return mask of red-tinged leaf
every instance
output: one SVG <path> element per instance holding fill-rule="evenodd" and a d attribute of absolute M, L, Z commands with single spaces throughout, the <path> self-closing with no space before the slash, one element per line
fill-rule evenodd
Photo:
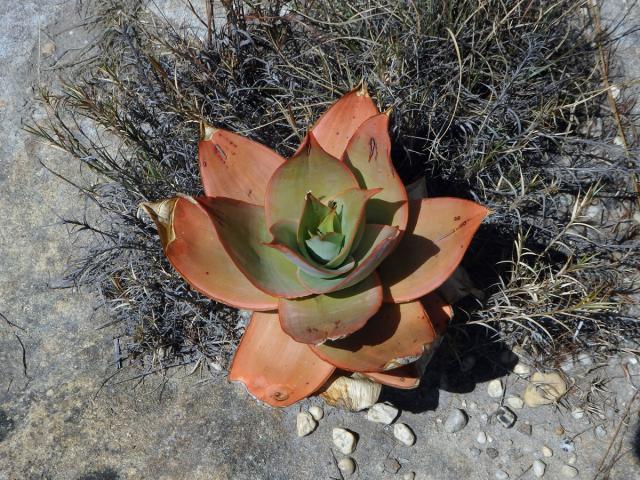
<path fill-rule="evenodd" d="M 414 363 L 394 369 L 384 372 L 364 372 L 363 374 L 367 377 L 381 384 L 395 388 L 404 389 L 413 389 L 419 386 L 422 374 Z"/>
<path fill-rule="evenodd" d="M 265 200 L 265 209 L 268 226 L 284 220 L 299 222 L 306 200 L 306 195 L 309 191 L 320 200 L 326 200 L 347 189 L 358 187 L 357 181 L 347 166 L 342 162 L 325 152 L 318 144 L 313 134 L 309 134 L 303 148 L 292 158 L 283 164 L 276 170 L 268 184 Z"/>
<path fill-rule="evenodd" d="M 408 227 L 397 249 L 384 261 L 379 270 L 385 290 L 385 301 L 397 303 L 406 302 L 419 298 L 436 289 L 450 276 L 461 261 L 476 231 L 488 212 L 485 207 L 465 199 L 441 197 L 410 201 L 410 217 Z"/>
<path fill-rule="evenodd" d="M 180 197 L 153 203 L 142 204 L 143 208 L 156 223 L 165 254 L 173 266 L 194 289 L 215 300 L 234 307 L 255 310 L 275 310 L 277 306 L 277 299 L 256 288 L 235 265 L 223 247 L 208 215 L 196 201 L 190 198 Z"/>
<path fill-rule="evenodd" d="M 346 94 L 333 104 L 320 118 L 311 130 L 324 150 L 336 158 L 341 158 L 349 141 L 362 123 L 379 112 L 363 84 L 361 87 L 357 88 Z"/>
<path fill-rule="evenodd" d="M 297 266 L 279 251 L 266 245 L 272 237 L 267 230 L 265 223 L 263 207 L 250 204 L 237 200 L 220 197 L 200 197 L 199 201 L 211 218 L 223 246 L 235 264 L 251 283 L 261 290 L 273 296 L 289 298 L 295 298 L 308 295 L 312 293 L 302 285 L 297 278 Z"/>
<path fill-rule="evenodd" d="M 421 357 L 411 364 L 405 365 L 395 369 L 382 372 L 365 372 L 364 375 L 382 384 L 401 389 L 412 389 L 418 386 L 426 368 L 439 344 L 453 315 L 453 308 L 437 293 L 434 292 L 420 299 L 433 326 L 436 333 L 436 338 L 429 349 L 426 350 Z"/>
<path fill-rule="evenodd" d="M 340 338 L 359 330 L 378 310 L 382 303 L 382 289 L 377 274 L 374 273 L 361 282 L 351 287 L 332 294 L 318 295 L 300 299 L 280 299 L 279 304 L 280 319 L 283 330 L 295 340 L 302 343 L 317 344 L 327 340 Z"/>
<path fill-rule="evenodd" d="M 229 374 L 229 380 L 242 382 L 254 397 L 272 406 L 283 407 L 290 405 L 310 395 L 323 386 L 333 373 L 335 369 L 332 365 L 322 360 L 312 353 L 305 344 L 296 342 L 282 331 L 277 313 L 254 313 L 234 357 Z"/>
<path fill-rule="evenodd" d="M 384 225 L 369 224 L 364 227 L 362 236 L 357 247 L 353 253 L 353 257 L 357 265 L 348 273 L 339 277 L 331 278 L 320 278 L 312 276 L 299 269 L 298 276 L 301 282 L 311 293 L 322 294 L 336 292 L 356 284 L 368 277 L 393 250 L 396 245 L 399 232 L 397 228 Z"/>
<path fill-rule="evenodd" d="M 409 213 L 409 208 L 407 202 L 407 193 L 403 184 L 393 165 L 391 158 L 391 145 L 388 130 L 389 116 L 383 113 L 368 119 L 357 130 L 346 148 L 343 161 L 349 166 L 356 176 L 361 188 L 371 189 L 381 187 L 382 191 L 373 199 L 367 203 L 366 218 L 368 223 L 373 223 L 397 226 L 402 230 L 406 229 Z"/>
<path fill-rule="evenodd" d="M 342 275 L 351 270 L 355 266 L 355 262 L 352 258 L 338 268 L 333 269 L 325 267 L 303 256 L 299 251 L 297 239 L 297 233 L 298 227 L 294 222 L 286 221 L 281 221 L 273 225 L 270 229 L 270 231 L 274 238 L 270 243 L 264 244 L 268 247 L 277 249 L 299 268 L 311 275 L 323 278 L 330 278 Z"/>
<path fill-rule="evenodd" d="M 264 204 L 264 197 L 268 181 L 276 170 L 286 160 L 274 151 L 259 143 L 237 134 L 221 129 L 206 127 L 205 132 L 205 138 L 199 142 L 199 162 L 202 181 L 205 193 L 208 197 L 221 196 L 258 204 Z"/>
<path fill-rule="evenodd" d="M 417 360 L 432 347 L 437 335 L 427 313 L 419 301 L 401 304 L 383 304 L 378 313 L 371 318 L 363 328 L 341 340 L 329 341 L 317 346 L 310 346 L 319 357 L 341 369 L 362 372 L 380 372 L 394 369 Z"/>

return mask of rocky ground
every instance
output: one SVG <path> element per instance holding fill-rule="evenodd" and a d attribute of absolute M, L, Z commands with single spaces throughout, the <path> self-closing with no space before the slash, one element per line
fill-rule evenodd
<path fill-rule="evenodd" d="M 0 480 L 19 479 L 271 479 L 348 478 L 336 467 L 343 458 L 353 458 L 356 472 L 350 479 L 415 479 L 564 478 L 595 478 L 602 467 L 614 479 L 640 478 L 638 419 L 640 400 L 634 395 L 640 380 L 640 365 L 633 355 L 624 353 L 606 362 L 591 356 L 562 359 L 559 371 L 569 391 L 556 405 L 520 406 L 535 369 L 516 358 L 463 358 L 464 370 L 453 379 L 431 373 L 420 390 L 408 395 L 382 395 L 400 409 L 392 426 L 370 420 L 366 412 L 348 413 L 326 406 L 317 398 L 284 410 L 272 410 L 253 401 L 241 387 L 188 368 L 140 380 L 134 371 L 120 371 L 116 381 L 103 385 L 113 371 L 113 332 L 105 313 L 91 308 L 97 301 L 88 293 L 56 288 L 75 245 L 59 219 L 88 208 L 75 191 L 44 168 L 42 161 L 71 176 L 83 174 L 71 160 L 22 132 L 23 123 L 43 115 L 35 106 L 36 87 L 56 79 L 56 66 L 91 39 L 78 25 L 75 0 L 27 1 L 16 4 L 0 1 L 0 59 L 2 63 L 0 102 L 0 198 L 4 199 L 3 224 L 0 236 Z M 628 78 L 638 74 L 639 36 L 627 38 L 620 49 Z M 303 437 L 297 435 L 297 415 L 313 406 L 322 406 L 324 414 L 314 431 Z M 348 429 L 357 439 L 353 453 L 342 453 L 333 441 L 334 428 Z M 393 435 L 405 423 L 415 435 L 415 445 L 405 445 Z M 625 2 L 608 2 L 606 13 L 613 15 Z M 182 18 L 181 2 L 172 2 L 172 16 Z M 500 407 L 510 408 L 496 416 Z"/>

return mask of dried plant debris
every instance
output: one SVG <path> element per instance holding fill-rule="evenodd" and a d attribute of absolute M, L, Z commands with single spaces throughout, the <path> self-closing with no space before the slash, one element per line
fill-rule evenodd
<path fill-rule="evenodd" d="M 394 163 L 406 183 L 427 175 L 430 196 L 452 195 L 474 199 L 492 210 L 465 259 L 464 266 L 485 300 L 463 300 L 448 340 L 449 351 L 464 340 L 468 323 L 483 325 L 496 335 L 484 337 L 517 346 L 549 364 L 559 352 L 614 349 L 623 342 L 632 350 L 640 337 L 634 301 L 638 255 L 638 158 L 633 101 L 610 61 L 616 38 L 594 21 L 598 10 L 586 1 L 413 1 L 377 0 L 247 3 L 225 0 L 221 20 L 186 1 L 184 9 L 192 9 L 195 28 L 178 28 L 148 8 L 152 4 L 111 0 L 95 6 L 87 22 L 95 34 L 95 42 L 64 69 L 62 89 L 42 92 L 48 118 L 31 126 L 30 131 L 66 151 L 97 174 L 97 181 L 74 183 L 98 207 L 90 219 L 68 221 L 77 231 L 94 235 L 68 274 L 73 284 L 96 287 L 121 334 L 121 363 L 143 365 L 146 372 L 196 361 L 218 369 L 226 367 L 245 324 L 243 316 L 192 291 L 164 259 L 154 226 L 139 215 L 138 204 L 181 194 L 201 194 L 196 155 L 201 122 L 239 131 L 289 156 L 305 134 L 304 130 L 332 101 L 364 80 L 380 108 L 391 108 Z"/>

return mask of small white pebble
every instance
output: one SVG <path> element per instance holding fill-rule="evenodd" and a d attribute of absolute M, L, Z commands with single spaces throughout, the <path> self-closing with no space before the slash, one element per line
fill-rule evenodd
<path fill-rule="evenodd" d="M 495 478 L 499 480 L 505 480 L 509 478 L 509 477 L 508 473 L 503 470 L 497 470 L 495 473 Z"/>
<path fill-rule="evenodd" d="M 553 456 L 553 452 L 552 449 L 545 445 L 546 446 L 543 446 L 541 450 L 544 457 L 549 458 Z"/>
<path fill-rule="evenodd" d="M 487 388 L 487 392 L 491 398 L 499 398 L 503 396 L 504 390 L 503 385 L 500 379 L 494 379 L 488 383 Z"/>
<path fill-rule="evenodd" d="M 513 367 L 513 372 L 518 375 L 529 375 L 531 370 L 529 366 L 520 362 L 519 362 Z"/>
<path fill-rule="evenodd" d="M 403 475 L 403 480 L 414 480 L 416 475 L 415 472 L 408 472 Z"/>
<path fill-rule="evenodd" d="M 467 425 L 468 421 L 468 417 L 464 411 L 460 409 L 453 409 L 449 414 L 445 422 L 444 427 L 445 431 L 451 433 L 455 433 L 463 429 Z"/>
<path fill-rule="evenodd" d="M 345 475 L 352 475 L 355 471 L 355 463 L 353 459 L 349 457 L 348 457 L 341 459 L 338 463 L 338 467 L 341 472 Z"/>
<path fill-rule="evenodd" d="M 618 100 L 620 96 L 621 91 L 620 88 L 615 85 L 613 85 L 610 87 L 610 91 L 612 96 L 615 100 Z"/>
<path fill-rule="evenodd" d="M 522 398 L 516 396 L 512 396 L 512 397 L 507 398 L 506 402 L 511 408 L 516 409 L 522 409 L 524 406 L 524 402 Z"/>
<path fill-rule="evenodd" d="M 477 404 L 476 402 L 472 402 L 469 404 L 469 408 L 473 410 L 477 409 Z"/>
<path fill-rule="evenodd" d="M 580 419 L 584 417 L 584 409 L 577 407 L 572 410 L 571 414 L 574 419 Z"/>
<path fill-rule="evenodd" d="M 492 436 L 487 434 L 487 440 L 489 443 L 493 443 L 494 440 Z"/>
<path fill-rule="evenodd" d="M 577 477 L 579 472 L 576 468 L 569 465 L 563 465 L 561 469 L 561 471 L 562 475 L 568 478 L 573 478 Z"/>
<path fill-rule="evenodd" d="M 595 434 L 598 439 L 605 439 L 607 436 L 607 432 L 605 428 L 601 425 L 598 425 L 595 429 Z"/>
<path fill-rule="evenodd" d="M 405 445 L 410 446 L 414 445 L 416 439 L 415 435 L 411 429 L 407 425 L 403 423 L 398 423 L 394 425 L 394 434 L 395 438 Z"/>
<path fill-rule="evenodd" d="M 301 412 L 297 414 L 296 422 L 297 434 L 299 437 L 303 437 L 309 434 L 315 430 L 317 423 L 313 417 L 309 412 Z"/>
<path fill-rule="evenodd" d="M 356 442 L 356 438 L 354 434 L 348 430 L 338 427 L 333 429 L 332 436 L 334 445 L 337 447 L 340 452 L 346 455 L 351 454 L 355 450 Z"/>
<path fill-rule="evenodd" d="M 616 136 L 613 141 L 614 144 L 618 146 L 623 146 L 624 144 L 624 142 L 621 136 Z"/>
<path fill-rule="evenodd" d="M 371 421 L 388 425 L 392 423 L 397 417 L 399 413 L 398 409 L 391 405 L 386 403 L 375 403 L 367 412 L 366 418 Z"/>
<path fill-rule="evenodd" d="M 466 400 L 463 399 L 461 403 L 461 407 L 463 408 L 467 408 L 467 404 Z"/>
<path fill-rule="evenodd" d="M 487 436 L 485 432 L 481 431 L 477 433 L 476 441 L 480 444 L 485 444 L 487 441 Z"/>
<path fill-rule="evenodd" d="M 577 455 L 574 453 L 573 453 L 568 456 L 567 463 L 570 465 L 574 465 L 577 461 Z"/>
<path fill-rule="evenodd" d="M 324 412 L 322 408 L 318 406 L 313 406 L 309 408 L 309 412 L 313 417 L 316 421 L 318 421 L 322 419 L 324 415 Z"/>
<path fill-rule="evenodd" d="M 544 476 L 546 468 L 546 464 L 540 460 L 535 460 L 532 465 L 532 469 L 534 474 L 536 477 L 540 477 Z"/>

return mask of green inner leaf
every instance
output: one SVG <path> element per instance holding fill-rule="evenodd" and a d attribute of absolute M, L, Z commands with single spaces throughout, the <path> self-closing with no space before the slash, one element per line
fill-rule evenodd
<path fill-rule="evenodd" d="M 317 261 L 324 263 L 328 262 L 337 256 L 341 249 L 344 241 L 344 235 L 337 232 L 330 232 L 325 234 L 315 235 L 305 241 L 309 254 Z"/>

